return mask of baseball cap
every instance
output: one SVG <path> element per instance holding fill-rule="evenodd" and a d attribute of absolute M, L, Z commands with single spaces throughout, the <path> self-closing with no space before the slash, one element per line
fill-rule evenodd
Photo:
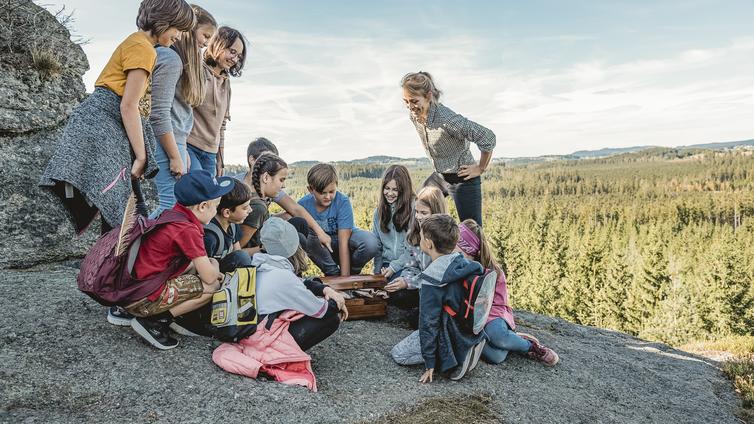
<path fill-rule="evenodd" d="M 271 217 L 265 221 L 260 231 L 260 241 L 263 247 L 268 254 L 289 258 L 295 254 L 299 246 L 299 235 L 294 226 L 279 217 Z"/>
<path fill-rule="evenodd" d="M 228 177 L 215 177 L 205 170 L 194 170 L 184 175 L 175 183 L 174 190 L 175 197 L 178 203 L 184 206 L 189 206 L 196 205 L 202 202 L 218 198 L 231 191 L 234 186 L 234 182 L 232 178 Z"/>

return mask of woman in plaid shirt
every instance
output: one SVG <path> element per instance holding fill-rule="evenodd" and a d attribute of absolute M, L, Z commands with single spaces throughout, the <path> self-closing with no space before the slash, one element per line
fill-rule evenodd
<path fill-rule="evenodd" d="M 437 89 L 430 74 L 422 71 L 415 73 L 410 73 L 402 77 L 403 99 L 410 112 L 410 118 L 416 129 L 427 155 L 432 162 L 437 175 L 429 178 L 425 184 L 439 185 L 444 192 L 449 192 L 453 198 L 461 221 L 468 218 L 473 219 L 481 225 L 482 221 L 481 211 L 482 201 L 480 176 L 489 165 L 496 142 L 495 134 L 490 130 L 454 112 L 438 101 L 442 92 Z M 470 142 L 476 143 L 481 152 L 480 162 L 476 163 L 470 151 Z"/>

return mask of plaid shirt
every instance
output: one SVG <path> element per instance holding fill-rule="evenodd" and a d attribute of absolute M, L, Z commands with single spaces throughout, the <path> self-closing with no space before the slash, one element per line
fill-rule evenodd
<path fill-rule="evenodd" d="M 476 143 L 482 152 L 491 152 L 496 144 L 495 134 L 490 130 L 454 112 L 444 105 L 437 103 L 432 103 L 429 110 L 426 125 L 420 123 L 410 114 L 410 118 L 415 126 L 427 155 L 432 162 L 436 171 L 442 173 L 457 173 L 461 165 L 472 165 L 476 163 L 469 148 L 470 142 Z"/>

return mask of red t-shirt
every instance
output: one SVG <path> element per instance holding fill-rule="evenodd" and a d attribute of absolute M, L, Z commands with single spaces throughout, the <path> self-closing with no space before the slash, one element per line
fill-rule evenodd
<path fill-rule="evenodd" d="M 207 255 L 204 244 L 204 227 L 191 210 L 177 203 L 173 209 L 189 217 L 189 222 L 175 222 L 166 224 L 156 229 L 144 239 L 140 247 L 134 266 L 134 273 L 137 279 L 144 279 L 165 270 L 173 259 L 181 256 L 190 260 Z M 153 293 L 147 297 L 150 301 L 156 300 L 164 288 L 164 283 Z M 183 273 L 181 269 L 167 279 L 171 279 Z"/>

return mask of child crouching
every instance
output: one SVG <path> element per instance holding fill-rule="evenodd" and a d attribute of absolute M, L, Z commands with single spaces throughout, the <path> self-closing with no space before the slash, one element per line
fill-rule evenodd
<path fill-rule="evenodd" d="M 130 321 L 132 328 L 148 342 L 159 349 L 170 349 L 178 346 L 178 341 L 170 335 L 168 329 L 175 317 L 197 309 L 210 301 L 213 293 L 218 289 L 222 278 L 217 261 L 208 258 L 203 239 L 205 225 L 215 216 L 220 197 L 232 190 L 234 185 L 233 180 L 226 177 L 213 178 L 207 171 L 200 170 L 191 172 L 183 176 L 176 182 L 174 190 L 177 203 L 170 212 L 184 215 L 185 220 L 162 225 L 144 238 L 134 265 L 134 275 L 141 280 L 159 277 L 176 262 L 180 265 L 177 272 L 164 276 L 165 282 L 152 294 L 126 307 L 127 312 L 137 317 Z"/>
<path fill-rule="evenodd" d="M 422 222 L 420 244 L 422 251 L 431 257 L 432 262 L 421 274 L 419 321 L 419 329 L 395 346 L 391 353 L 396 362 L 404 365 L 424 363 L 426 369 L 420 379 L 421 383 L 432 382 L 435 368 L 442 372 L 452 371 L 450 378 L 458 381 L 477 364 L 485 343 L 483 335 L 475 335 L 462 331 L 457 322 L 442 308 L 446 305 L 455 310 L 460 310 L 463 299 L 463 291 L 460 282 L 474 275 L 482 275 L 485 271 L 479 263 L 467 260 L 459 253 L 453 252 L 459 237 L 459 229 L 451 216 L 446 214 L 436 214 L 428 217 Z"/>

